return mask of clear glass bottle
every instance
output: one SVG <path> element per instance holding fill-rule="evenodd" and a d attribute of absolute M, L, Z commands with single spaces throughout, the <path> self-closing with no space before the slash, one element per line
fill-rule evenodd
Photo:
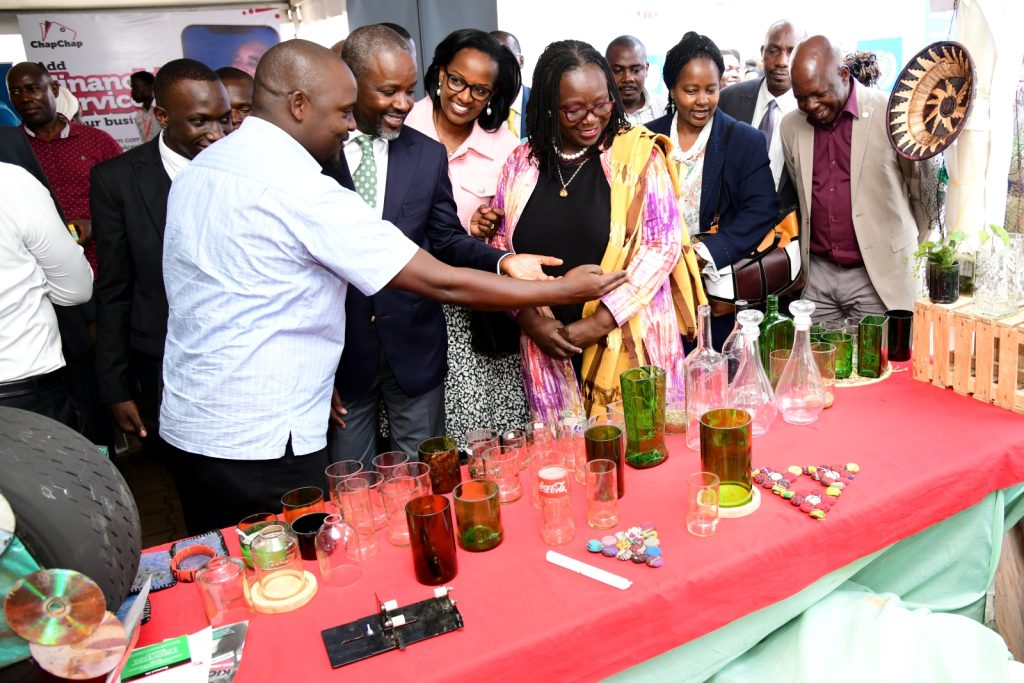
<path fill-rule="evenodd" d="M 770 367 L 770 356 L 773 351 L 780 350 L 792 349 L 794 337 L 793 321 L 783 313 L 779 311 L 779 304 L 777 295 L 769 295 L 766 300 L 766 311 L 760 326 L 760 350 L 763 367 Z"/>
<path fill-rule="evenodd" d="M 735 304 L 736 308 L 736 321 L 732 330 L 723 344 L 722 349 L 722 353 L 727 357 L 728 371 L 728 380 L 731 385 L 738 369 L 744 343 L 740 333 L 739 314 L 750 307 L 748 301 L 744 300 L 737 300 Z"/>
<path fill-rule="evenodd" d="M 743 342 L 738 369 L 729 389 L 729 406 L 749 412 L 752 419 L 751 428 L 753 438 L 766 434 L 778 411 L 773 389 L 762 364 L 759 352 L 759 325 L 764 315 L 758 310 L 746 310 L 737 314 L 737 319 L 742 328 L 740 336 Z"/>
<path fill-rule="evenodd" d="M 811 351 L 809 333 L 814 303 L 806 300 L 797 300 L 791 304 L 790 309 L 794 316 L 795 336 L 791 355 L 779 380 L 776 391 L 776 399 L 784 420 L 790 424 L 801 425 L 809 425 L 816 421 L 825 406 L 826 398 L 820 373 Z"/>
<path fill-rule="evenodd" d="M 686 442 L 688 448 L 699 450 L 700 444 L 700 417 L 709 410 L 726 406 L 728 382 L 728 371 L 726 357 L 712 348 L 710 306 L 702 305 L 698 308 L 698 344 L 692 353 L 687 356 L 684 362 L 685 389 L 687 421 Z"/>

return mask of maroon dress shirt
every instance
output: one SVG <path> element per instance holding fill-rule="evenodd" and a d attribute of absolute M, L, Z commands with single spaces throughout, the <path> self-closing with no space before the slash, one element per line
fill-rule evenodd
<path fill-rule="evenodd" d="M 831 124 L 820 124 L 808 116 L 814 130 L 811 210 L 810 214 L 811 230 L 810 252 L 843 267 L 862 267 L 863 262 L 853 224 L 851 185 L 851 146 L 853 121 L 859 117 L 855 88 L 851 87 L 850 95 L 843 109 Z"/>
<path fill-rule="evenodd" d="M 23 126 L 33 150 L 41 165 L 55 197 L 68 221 L 92 219 L 89 204 L 89 185 L 91 169 L 97 164 L 121 154 L 122 150 L 116 141 L 108 134 L 96 128 L 69 121 L 62 134 L 50 142 L 34 135 Z M 95 240 L 91 239 L 82 247 L 95 275 L 97 268 Z"/>

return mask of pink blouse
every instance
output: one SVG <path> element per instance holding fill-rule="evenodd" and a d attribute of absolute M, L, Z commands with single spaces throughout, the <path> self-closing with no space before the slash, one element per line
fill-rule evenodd
<path fill-rule="evenodd" d="M 455 152 L 449 154 L 449 172 L 458 215 L 463 228 L 469 233 L 470 220 L 479 205 L 490 203 L 496 192 L 499 177 L 506 159 L 520 142 L 504 125 L 489 134 L 477 122 L 469 136 Z M 405 124 L 435 140 L 440 141 L 433 120 L 433 103 L 428 96 L 416 103 L 406 118 Z"/>

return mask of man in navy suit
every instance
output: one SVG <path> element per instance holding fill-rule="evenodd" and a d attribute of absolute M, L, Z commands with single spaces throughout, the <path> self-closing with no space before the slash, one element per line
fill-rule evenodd
<path fill-rule="evenodd" d="M 526 140 L 528 132 L 525 116 L 526 107 L 530 96 L 531 90 L 524 82 L 521 86 L 520 91 L 513 103 L 510 114 L 511 118 L 508 125 L 511 132 L 522 140 Z M 525 62 L 518 39 L 512 34 L 506 31 L 496 30 L 489 32 L 498 42 L 510 50 L 516 57 L 521 69 Z"/>
<path fill-rule="evenodd" d="M 392 222 L 413 241 L 445 263 L 521 277 L 543 277 L 539 267 L 552 259 L 527 255 L 511 255 L 491 248 L 467 234 L 460 224 L 453 199 L 444 146 L 403 124 L 411 108 L 418 78 L 413 56 L 406 41 L 388 27 L 365 26 L 348 35 L 342 55 L 357 78 L 357 96 L 354 114 L 358 129 L 351 134 L 336 164 L 329 164 L 324 171 L 344 186 L 356 191 L 384 219 Z M 336 379 L 336 395 L 331 417 L 335 427 L 328 442 L 330 459 L 361 459 L 367 463 L 376 454 L 375 441 L 380 403 L 387 409 L 392 450 L 415 453 L 420 440 L 445 434 L 443 387 L 447 366 L 447 332 L 441 306 L 416 294 L 387 288 L 370 298 L 350 288 L 346 303 L 346 340 Z"/>
<path fill-rule="evenodd" d="M 764 78 L 744 81 L 721 90 L 719 108 L 736 119 L 759 129 L 765 137 L 771 168 L 779 196 L 780 209 L 785 213 L 798 206 L 796 190 L 787 172 L 784 160 L 779 125 L 784 115 L 797 109 L 796 98 L 792 95 L 789 61 L 796 44 L 805 37 L 805 32 L 795 27 L 789 21 L 781 20 L 771 25 L 767 30 L 761 50 L 764 67 Z"/>

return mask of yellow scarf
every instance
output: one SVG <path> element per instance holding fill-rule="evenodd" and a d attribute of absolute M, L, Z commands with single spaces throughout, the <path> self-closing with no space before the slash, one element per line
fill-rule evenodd
<path fill-rule="evenodd" d="M 647 195 L 645 170 L 655 146 L 662 152 L 672 182 L 674 193 L 678 198 L 679 186 L 675 164 L 670 163 L 671 141 L 665 135 L 655 134 L 640 125 L 616 136 L 610 150 L 611 194 L 610 234 L 607 248 L 600 265 L 605 272 L 625 269 L 641 244 L 645 203 Z M 619 375 L 627 369 L 646 364 L 641 316 L 635 316 L 584 351 L 581 382 L 584 405 L 588 415 L 621 397 Z M 696 305 L 707 303 L 696 260 L 687 230 L 682 229 L 682 254 L 671 275 L 671 288 L 680 332 L 692 338 L 696 330 Z M 601 302 L 591 301 L 584 305 L 583 317 L 593 315 Z"/>

